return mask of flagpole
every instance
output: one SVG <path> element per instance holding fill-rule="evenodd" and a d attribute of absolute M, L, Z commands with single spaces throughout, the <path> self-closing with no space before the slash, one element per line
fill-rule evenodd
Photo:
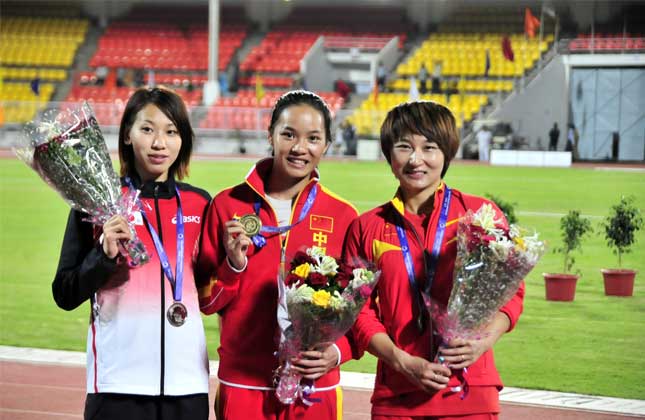
<path fill-rule="evenodd" d="M 557 53 L 558 51 L 558 45 L 559 25 L 559 14 L 556 14 L 555 19 L 554 38 L 554 52 Z"/>
<path fill-rule="evenodd" d="M 539 59 L 538 68 L 540 72 L 542 69 L 542 62 L 541 45 L 543 38 L 544 16 L 544 3 L 542 3 L 541 8 L 540 18 L 539 31 L 539 40 L 538 45 Z"/>
<path fill-rule="evenodd" d="M 595 3 L 593 3 L 592 8 L 592 12 L 591 33 L 591 45 L 590 43 L 591 49 L 591 54 L 594 54 L 595 46 Z"/>

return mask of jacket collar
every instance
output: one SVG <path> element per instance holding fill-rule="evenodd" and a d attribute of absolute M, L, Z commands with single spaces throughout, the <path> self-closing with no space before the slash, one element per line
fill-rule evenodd
<path fill-rule="evenodd" d="M 390 201 L 393 208 L 403 217 L 405 213 L 404 203 L 400 187 L 396 192 L 394 197 Z M 443 180 L 442 180 L 434 194 L 434 202 L 436 203 L 443 198 L 444 188 L 445 184 Z"/>
<path fill-rule="evenodd" d="M 155 188 L 157 191 L 157 198 L 167 199 L 172 198 L 176 195 L 176 183 L 173 177 L 169 177 L 166 181 L 161 182 L 149 181 L 143 183 L 138 175 L 136 172 L 127 174 L 135 188 L 141 190 L 140 197 L 151 198 L 155 197 Z M 125 178 L 121 178 L 121 186 L 127 186 Z"/>

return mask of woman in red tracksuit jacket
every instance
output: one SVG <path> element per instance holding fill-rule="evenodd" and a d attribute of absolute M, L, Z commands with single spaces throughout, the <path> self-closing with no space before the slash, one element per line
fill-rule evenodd
<path fill-rule="evenodd" d="M 120 242 L 131 239 L 130 229 L 123 216 L 114 216 L 102 226 L 95 226 L 84 220 L 87 216 L 74 210 L 69 215 L 57 271 L 52 287 L 56 303 L 63 309 L 71 310 L 90 300 L 91 315 L 87 338 L 87 394 L 84 416 L 85 420 L 208 419 L 208 356 L 192 265 L 192 256 L 201 231 L 201 223 L 210 199 L 208 193 L 176 180 L 187 175 L 194 137 L 185 105 L 177 94 L 164 88 L 142 88 L 133 93 L 124 110 L 119 133 L 119 155 L 121 163 L 122 187 L 125 191 L 131 185 L 140 191 L 141 210 L 133 214 L 133 224 L 138 237 L 146 246 L 151 261 L 144 265 L 131 268 L 120 252 Z M 162 268 L 164 258 L 169 264 L 172 282 Z M 158 235 L 159 242 L 154 244 L 153 231 Z M 183 254 L 178 254 L 183 239 Z"/>
<path fill-rule="evenodd" d="M 394 107 L 388 114 L 381 128 L 381 148 L 399 184 L 398 191 L 391 201 L 361 215 L 350 227 L 343 257 L 350 260 L 358 258 L 375 263 L 383 272 L 373 296 L 360 313 L 353 329 L 354 338 L 359 352 L 366 350 L 378 357 L 376 382 L 372 398 L 372 418 L 377 420 L 428 419 L 496 419 L 499 408 L 498 392 L 503 386 L 494 364 L 492 347 L 499 338 L 514 327 L 522 310 L 524 290 L 523 284 L 511 300 L 500 310 L 486 330 L 487 334 L 479 340 L 455 339 L 439 346 L 441 338 L 433 333 L 433 322 L 427 314 L 419 289 L 428 290 L 434 300 L 446 304 L 450 295 L 456 254 L 456 223 L 469 209 L 476 211 L 487 200 L 450 189 L 443 181 L 451 159 L 455 156 L 459 143 L 454 117 L 446 107 L 432 102 L 411 102 Z M 468 386 L 467 392 L 455 392 L 465 379 Z M 433 258 L 433 253 L 438 254 L 438 261 Z M 503 216 L 494 205 L 499 217 Z"/>
<path fill-rule="evenodd" d="M 340 418 L 339 364 L 353 356 L 347 339 L 343 338 L 327 348 L 301 352 L 302 358 L 294 362 L 297 371 L 310 380 L 315 380 L 315 392 L 310 398 L 316 402 L 309 406 L 299 400 L 291 405 L 282 405 L 276 397 L 273 379 L 278 363 L 276 355 L 280 334 L 276 317 L 278 302 L 278 274 L 281 264 L 288 264 L 296 252 L 314 246 L 324 247 L 328 256 L 340 257 L 347 228 L 358 214 L 353 206 L 332 193 L 319 182 L 319 174 L 316 168 L 332 139 L 330 131 L 331 119 L 329 110 L 323 100 L 315 94 L 304 91 L 291 91 L 279 98 L 272 112 L 268 138 L 273 151 L 273 157 L 259 161 L 246 176 L 245 182 L 221 192 L 214 198 L 208 211 L 197 269 L 201 309 L 205 314 L 219 313 L 221 317 L 218 378 L 220 382 L 215 410 L 218 419 L 300 419 L 323 420 Z M 257 215 L 265 227 L 284 227 L 285 232 L 264 233 L 248 237 L 238 219 L 246 215 Z"/>

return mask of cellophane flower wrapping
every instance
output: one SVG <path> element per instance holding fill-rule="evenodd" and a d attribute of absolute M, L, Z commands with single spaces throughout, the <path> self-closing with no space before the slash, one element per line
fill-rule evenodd
<path fill-rule="evenodd" d="M 445 343 L 454 338 L 475 339 L 483 337 L 484 330 L 498 312 L 512 297 L 517 291 L 521 282 L 537 263 L 545 250 L 545 242 L 538 240 L 538 233 L 528 231 L 516 225 L 506 228 L 490 204 L 484 204 L 475 212 L 470 211 L 459 221 L 457 235 L 457 253 L 454 271 L 452 292 L 446 306 L 424 295 L 427 305 L 435 322 L 436 328 Z"/>
<path fill-rule="evenodd" d="M 119 179 L 114 170 L 109 153 L 97 121 L 90 106 L 85 102 L 77 106 L 63 110 L 53 110 L 43 115 L 41 119 L 26 124 L 21 137 L 19 145 L 15 147 L 15 154 L 37 173 L 47 183 L 74 209 L 88 214 L 90 223 L 102 225 L 113 216 L 118 214 L 124 216 L 128 222 L 132 236 L 131 240 L 122 244 L 128 254 L 130 266 L 142 265 L 150 260 L 144 244 L 137 238 L 133 223 L 133 213 L 138 210 L 138 191 L 131 189 L 122 195 Z"/>
<path fill-rule="evenodd" d="M 332 257 L 326 256 L 321 248 L 314 247 L 298 252 L 286 271 L 282 273 L 279 280 L 280 290 L 280 303 L 278 311 L 278 320 L 282 334 L 282 338 L 279 349 L 280 366 L 276 372 L 276 395 L 283 404 L 292 404 L 300 397 L 306 403 L 311 404 L 306 397 L 315 391 L 310 384 L 305 384 L 300 375 L 290 371 L 290 359 L 297 356 L 301 351 L 313 349 L 322 350 L 346 334 L 354 323 L 360 311 L 376 286 L 380 273 L 364 268 L 354 267 L 340 263 Z"/>

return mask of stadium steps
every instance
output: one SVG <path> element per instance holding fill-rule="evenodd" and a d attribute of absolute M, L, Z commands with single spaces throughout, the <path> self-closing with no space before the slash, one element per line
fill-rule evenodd
<path fill-rule="evenodd" d="M 237 56 L 239 64 L 243 63 L 247 56 L 254 47 L 260 44 L 267 34 L 266 32 L 252 31 L 254 32 L 249 32 L 242 45 L 237 51 Z"/>
<path fill-rule="evenodd" d="M 82 71 L 91 71 L 88 64 L 98 47 L 98 41 L 101 36 L 103 31 L 94 25 L 89 25 L 84 42 L 79 47 L 75 56 L 73 68 L 71 68 L 69 77 L 58 85 L 51 100 L 54 101 L 65 101 L 75 82 L 76 74 Z"/>

